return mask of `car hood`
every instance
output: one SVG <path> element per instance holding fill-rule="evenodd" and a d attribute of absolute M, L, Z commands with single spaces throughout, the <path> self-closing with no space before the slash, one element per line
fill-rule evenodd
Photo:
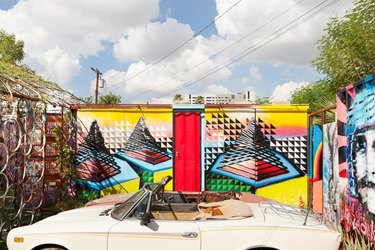
<path fill-rule="evenodd" d="M 63 222 L 68 222 L 73 221 L 79 223 L 79 222 L 83 222 L 101 220 L 101 219 L 106 217 L 110 217 L 110 212 L 106 214 L 105 215 L 105 211 L 112 208 L 114 206 L 95 206 L 93 207 L 85 207 L 71 210 L 62 212 L 56 215 L 48 217 L 34 224 L 37 224 L 35 225 L 42 224 L 46 224 L 58 222 L 60 223 Z"/>

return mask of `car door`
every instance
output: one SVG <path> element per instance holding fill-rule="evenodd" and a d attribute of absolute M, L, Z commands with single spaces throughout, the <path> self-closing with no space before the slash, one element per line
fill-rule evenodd
<path fill-rule="evenodd" d="M 173 250 L 200 250 L 200 233 L 197 225 L 195 221 L 160 220 L 152 219 L 141 225 L 141 219 L 147 212 L 147 208 L 151 201 L 151 192 L 149 192 L 148 196 L 142 198 L 143 200 L 135 207 L 130 216 L 127 216 L 116 224 L 109 230 L 108 237 L 108 250 L 116 250 L 124 248 L 132 249 Z"/>
<path fill-rule="evenodd" d="M 110 229 L 108 237 L 108 250 L 115 250 L 128 248 L 129 249 L 175 250 L 200 250 L 200 235 L 197 224 L 193 221 L 156 220 L 151 219 L 151 222 L 146 225 L 140 225 L 140 219 L 134 218 L 128 218 L 119 222 Z"/>

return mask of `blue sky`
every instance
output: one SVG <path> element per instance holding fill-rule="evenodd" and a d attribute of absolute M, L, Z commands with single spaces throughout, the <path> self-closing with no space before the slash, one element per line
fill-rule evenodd
<path fill-rule="evenodd" d="M 97 68 L 103 73 L 102 77 L 106 82 L 105 87 L 99 90 L 101 95 L 111 91 L 122 96 L 123 103 L 139 103 L 147 101 L 154 103 L 167 103 L 171 101 L 174 94 L 216 94 L 249 90 L 255 90 L 257 97 L 273 96 L 275 100 L 284 101 L 288 99 L 292 90 L 315 81 L 322 77 L 308 63 L 317 55 L 316 42 L 322 36 L 325 25 L 329 17 L 341 15 L 352 6 L 351 1 L 342 0 L 330 6 L 331 1 L 305 0 L 286 0 L 282 1 L 264 0 L 192 0 L 188 1 L 176 0 L 65 0 L 1 0 L 0 5 L 0 29 L 13 34 L 25 42 L 25 62 L 39 74 L 81 97 L 94 96 L 94 86 L 95 74 L 90 67 Z M 248 51 L 266 41 L 270 41 L 246 56 L 234 62 L 234 59 L 244 51 Z M 299 24 L 291 30 L 282 33 L 276 38 L 271 35 L 289 24 Z M 306 15 L 318 9 L 316 15 L 302 23 L 296 22 L 300 16 Z M 216 18 L 216 23 L 192 39 L 194 35 Z M 174 50 L 176 51 L 165 59 L 159 60 Z M 176 48 L 190 39 L 190 41 L 177 50 Z M 229 46 L 223 53 L 216 54 Z M 318 10 L 326 6 L 323 11 Z"/>

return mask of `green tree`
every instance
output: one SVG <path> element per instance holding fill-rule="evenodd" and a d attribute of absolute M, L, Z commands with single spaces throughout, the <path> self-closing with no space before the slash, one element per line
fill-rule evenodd
<path fill-rule="evenodd" d="M 271 99 L 270 101 L 270 97 L 261 97 L 259 98 L 258 98 L 255 100 L 255 104 L 272 104 Z"/>
<path fill-rule="evenodd" d="M 330 83 L 326 80 L 321 80 L 311 84 L 307 85 L 296 90 L 292 92 L 291 97 L 291 104 L 309 104 L 310 110 L 313 112 L 318 110 L 324 107 L 329 106 L 335 103 L 335 91 L 331 88 Z"/>
<path fill-rule="evenodd" d="M 174 102 L 184 101 L 183 100 L 183 98 L 181 94 L 178 93 L 174 96 L 173 101 Z"/>
<path fill-rule="evenodd" d="M 320 53 L 316 59 L 312 61 L 312 65 L 320 72 L 326 76 L 326 80 L 330 83 L 330 87 L 334 90 L 357 81 L 370 74 L 374 73 L 375 65 L 375 61 L 373 57 L 375 53 L 375 4 L 374 0 L 356 0 L 354 3 L 354 8 L 346 13 L 343 17 L 338 17 L 330 19 L 325 30 L 326 34 L 322 36 L 318 43 L 318 49 Z"/>
<path fill-rule="evenodd" d="M 17 42 L 15 35 L 11 34 L 8 34 L 4 31 L 0 30 L 0 61 L 2 61 L 8 63 L 15 64 L 19 63 L 23 60 L 24 56 L 24 42 L 18 40 Z"/>
<path fill-rule="evenodd" d="M 204 97 L 200 95 L 198 96 L 197 97 L 195 101 L 195 104 L 204 104 L 205 102 Z"/>
<path fill-rule="evenodd" d="M 335 103 L 335 94 L 337 89 L 357 81 L 370 74 L 373 74 L 375 70 L 375 63 L 373 56 L 375 53 L 375 2 L 372 0 L 356 0 L 354 3 L 354 8 L 346 13 L 343 17 L 336 17 L 329 20 L 325 29 L 325 33 L 318 42 L 319 56 L 312 61 L 312 65 L 321 73 L 325 76 L 323 79 L 312 84 L 296 90 L 292 93 L 291 99 L 291 103 L 296 104 L 309 104 L 312 112 Z"/>
<path fill-rule="evenodd" d="M 100 95 L 98 103 L 101 104 L 120 104 L 121 102 L 121 96 L 119 95 L 114 95 L 111 91 L 106 95 Z"/>

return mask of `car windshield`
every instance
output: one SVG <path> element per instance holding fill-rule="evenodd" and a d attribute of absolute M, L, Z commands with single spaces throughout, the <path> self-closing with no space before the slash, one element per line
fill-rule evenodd
<path fill-rule="evenodd" d="M 153 191 L 151 192 L 153 193 L 158 192 L 160 189 L 160 184 L 156 183 L 152 183 L 154 184 L 147 184 L 125 201 L 118 206 L 113 209 L 111 213 L 112 218 L 116 219 L 117 220 L 122 220 L 127 212 L 132 208 L 137 205 L 146 194 L 147 190 Z"/>

